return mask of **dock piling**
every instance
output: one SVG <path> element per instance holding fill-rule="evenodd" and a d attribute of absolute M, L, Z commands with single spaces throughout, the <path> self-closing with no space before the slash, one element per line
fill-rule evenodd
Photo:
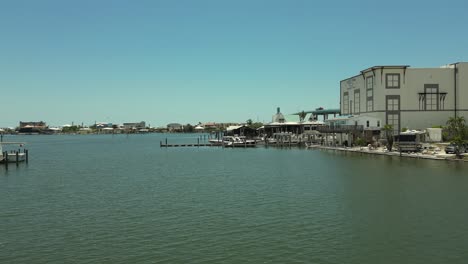
<path fill-rule="evenodd" d="M 19 164 L 19 153 L 17 150 L 15 154 L 17 155 L 15 155 L 16 157 L 16 165 L 18 168 Z"/>
<path fill-rule="evenodd" d="M 7 151 L 5 151 L 4 153 L 4 157 L 5 167 L 7 171 L 8 169 L 8 162 L 9 164 L 8 156 L 9 156 Z"/>
<path fill-rule="evenodd" d="M 25 154 L 26 158 L 25 162 L 26 160 L 26 163 L 28 163 L 29 151 L 30 150 L 24 149 Z"/>

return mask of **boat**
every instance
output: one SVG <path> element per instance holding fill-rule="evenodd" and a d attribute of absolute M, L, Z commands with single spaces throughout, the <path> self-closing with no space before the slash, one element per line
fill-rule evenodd
<path fill-rule="evenodd" d="M 224 146 L 227 147 L 255 147 L 257 142 L 255 141 L 257 140 L 246 139 L 245 137 L 241 136 L 225 136 L 224 138 L 223 136 Z"/>
<path fill-rule="evenodd" d="M 209 139 L 209 143 L 210 143 L 217 146 L 221 146 L 223 143 L 223 139 Z"/>

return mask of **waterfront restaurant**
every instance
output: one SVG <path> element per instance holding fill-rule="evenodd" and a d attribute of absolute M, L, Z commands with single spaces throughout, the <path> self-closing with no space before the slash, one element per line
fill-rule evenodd
<path fill-rule="evenodd" d="M 47 126 L 45 122 L 41 121 L 35 122 L 37 121 L 31 122 L 26 122 L 20 121 L 19 124 L 18 132 L 21 133 L 40 133 L 47 129 Z"/>
<path fill-rule="evenodd" d="M 299 135 L 304 133 L 308 133 L 309 131 L 313 131 L 317 130 L 317 127 L 324 125 L 324 121 L 317 120 L 317 115 L 311 112 L 305 112 L 307 115 L 302 119 L 300 118 L 299 113 L 297 113 L 290 115 L 284 115 L 280 112 L 280 108 L 278 106 L 276 114 L 272 116 L 272 122 L 266 124 L 261 128 L 261 132 L 269 137 L 276 133 L 287 133 Z"/>
<path fill-rule="evenodd" d="M 257 136 L 257 130 L 249 127 L 245 125 L 236 125 L 234 126 L 229 126 L 226 128 L 225 135 L 232 136 L 241 136 L 252 137 Z"/>
<path fill-rule="evenodd" d="M 300 122 L 297 120 L 292 121 L 291 118 L 295 117 L 290 115 L 287 121 L 285 117 L 280 111 L 280 107 L 277 107 L 277 112 L 272 117 L 272 122 L 268 123 L 264 125 L 261 132 L 269 137 L 273 136 L 273 134 L 278 133 L 283 133 L 300 134 L 302 131 Z"/>

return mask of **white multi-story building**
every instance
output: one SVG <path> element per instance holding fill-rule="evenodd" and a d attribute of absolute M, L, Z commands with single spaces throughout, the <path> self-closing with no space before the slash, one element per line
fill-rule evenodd
<path fill-rule="evenodd" d="M 468 120 L 468 63 L 462 62 L 447 65 L 437 68 L 411 68 L 407 65 L 399 66 L 375 66 L 361 71 L 359 75 L 340 81 L 340 107 L 342 115 L 367 115 L 382 120 L 383 124 L 389 124 L 393 126 L 395 131 L 399 131 L 403 128 L 416 129 L 423 129 L 435 126 L 444 125 L 450 117 L 463 116 Z"/>

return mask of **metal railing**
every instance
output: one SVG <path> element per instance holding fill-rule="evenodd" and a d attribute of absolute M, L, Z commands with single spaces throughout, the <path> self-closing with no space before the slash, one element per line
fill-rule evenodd
<path fill-rule="evenodd" d="M 322 133 L 342 133 L 357 132 L 361 132 L 364 130 L 364 126 L 362 125 L 334 125 L 330 126 L 321 126 L 317 127 L 317 131 L 321 132 Z"/>

